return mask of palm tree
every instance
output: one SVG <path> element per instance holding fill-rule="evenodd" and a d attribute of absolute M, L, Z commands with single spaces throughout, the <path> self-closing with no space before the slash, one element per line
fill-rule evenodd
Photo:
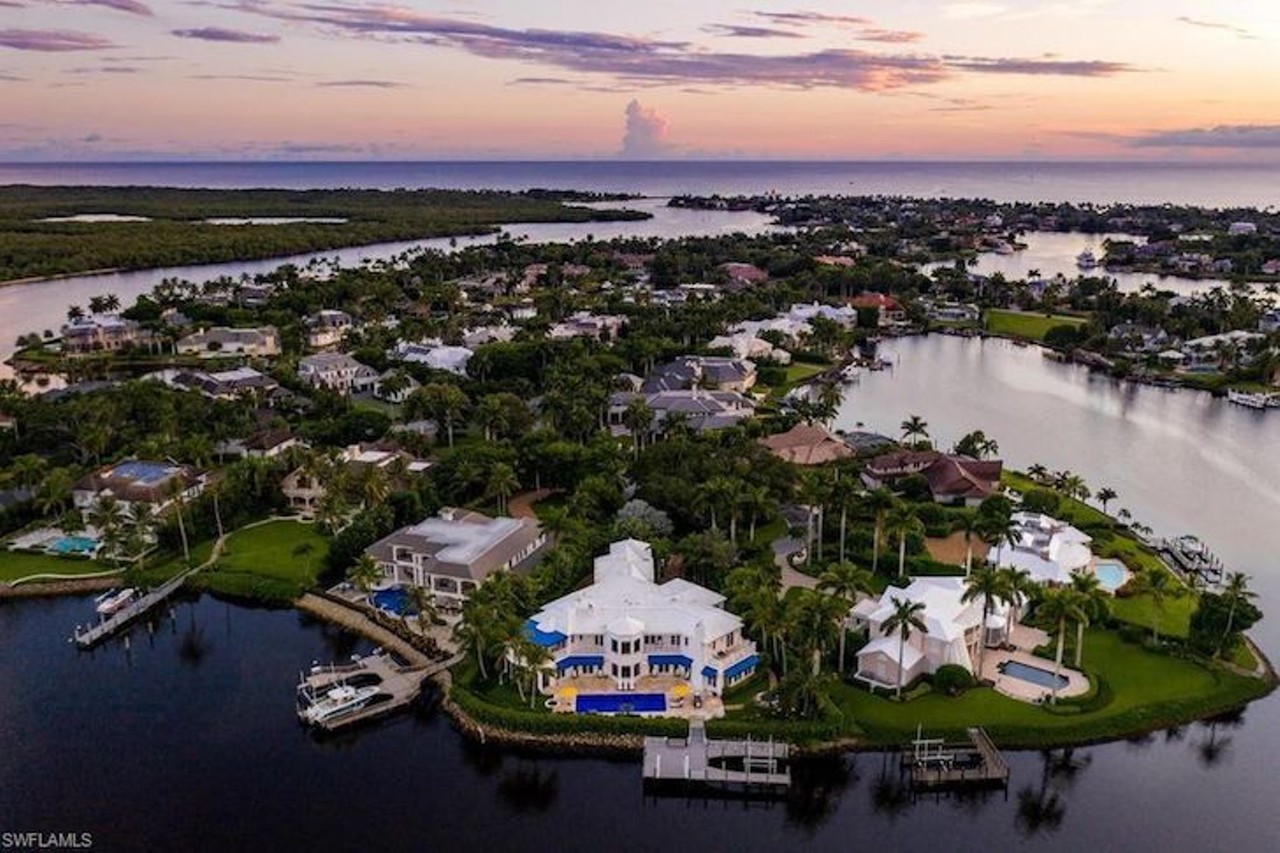
<path fill-rule="evenodd" d="M 788 597 L 784 604 L 789 636 L 801 651 L 807 652 L 810 656 L 812 673 L 815 677 L 821 674 L 821 661 L 823 652 L 843 629 L 843 622 L 848 613 L 844 600 L 814 590 L 804 589 Z"/>
<path fill-rule="evenodd" d="M 439 617 L 434 597 L 427 588 L 416 585 L 410 585 L 407 590 L 408 602 L 416 613 L 419 632 L 425 635 L 427 631 L 427 625 L 435 623 Z"/>
<path fill-rule="evenodd" d="M 37 506 L 43 514 L 50 515 L 65 508 L 71 496 L 75 481 L 68 469 L 64 468 L 55 468 L 46 475 L 38 493 L 38 499 Z"/>
<path fill-rule="evenodd" d="M 1087 625 L 1099 622 L 1107 615 L 1110 609 L 1111 595 L 1101 588 L 1097 575 L 1091 572 L 1078 571 L 1071 573 L 1070 588 L 1077 594 L 1079 609 L 1084 618 L 1077 620 L 1076 649 L 1074 666 L 1078 669 L 1082 666 L 1084 637 L 1084 630 Z"/>
<path fill-rule="evenodd" d="M 1176 594 L 1175 582 L 1172 575 L 1162 568 L 1152 567 L 1137 574 L 1134 593 L 1147 596 L 1151 601 L 1153 639 L 1155 644 L 1159 645 L 1159 620 L 1162 615 L 1166 600 Z"/>
<path fill-rule="evenodd" d="M 519 482 L 515 470 L 509 465 L 505 463 L 497 463 L 491 469 L 486 487 L 486 496 L 496 499 L 499 515 L 506 515 L 508 498 L 519 488 Z"/>
<path fill-rule="evenodd" d="M 361 555 L 349 569 L 347 573 L 348 580 L 355 585 L 357 589 L 367 596 L 373 588 L 384 576 L 382 569 L 376 560 L 370 555 L 366 553 Z"/>
<path fill-rule="evenodd" d="M 1047 589 L 1037 610 L 1038 615 L 1046 622 L 1057 624 L 1057 646 L 1055 660 L 1054 683 L 1050 700 L 1056 704 L 1064 647 L 1066 625 L 1067 621 L 1081 621 L 1087 618 L 1080 608 L 1079 594 L 1069 587 Z"/>
<path fill-rule="evenodd" d="M 840 626 L 838 665 L 840 673 L 844 673 L 846 641 L 846 622 L 849 610 L 856 604 L 859 593 L 871 593 L 873 589 L 871 574 L 849 562 L 840 561 L 830 566 L 819 576 L 817 588 L 832 595 L 845 603 L 845 618 L 841 619 Z"/>
<path fill-rule="evenodd" d="M 896 697 L 901 698 L 904 671 L 903 660 L 906 642 L 915 630 L 923 632 L 927 630 L 922 615 L 926 608 L 923 602 L 899 599 L 895 596 L 890 600 L 893 611 L 883 623 L 881 630 L 884 635 L 898 633 L 899 643 L 897 661 L 897 670 Z"/>
<path fill-rule="evenodd" d="M 763 517 L 767 517 L 773 503 L 772 497 L 766 486 L 750 485 L 742 489 L 739 495 L 739 505 L 749 520 L 749 536 L 752 542 L 756 539 L 757 522 Z"/>
<path fill-rule="evenodd" d="M 875 574 L 878 570 L 878 564 L 883 530 L 888 512 L 893 509 L 897 501 L 891 491 L 884 487 L 878 487 L 868 493 L 865 502 L 874 515 L 873 548 L 873 556 L 872 573 Z"/>
<path fill-rule="evenodd" d="M 1069 497 L 1082 501 L 1086 501 L 1090 496 L 1090 491 L 1082 478 L 1078 475 L 1073 474 L 1069 474 L 1062 478 L 1059 487 L 1060 491 Z"/>
<path fill-rule="evenodd" d="M 183 475 L 169 478 L 163 490 L 173 503 L 175 512 L 179 527 L 180 538 L 182 545 L 185 565 L 190 565 L 190 550 L 183 510 L 186 485 Z"/>
<path fill-rule="evenodd" d="M 623 414 L 623 423 L 631 435 L 633 443 L 633 453 L 637 457 L 646 439 L 653 428 L 654 416 L 654 411 L 645 398 L 637 397 L 629 402 Z"/>
<path fill-rule="evenodd" d="M 902 438 L 904 442 L 913 437 L 917 437 L 921 441 L 927 441 L 929 437 L 927 429 L 929 425 L 920 416 L 913 414 L 901 423 L 900 427 L 902 431 Z"/>
<path fill-rule="evenodd" d="M 1241 572 L 1231 572 L 1227 574 L 1221 597 L 1228 606 L 1228 617 L 1225 629 L 1215 651 L 1215 657 L 1220 657 L 1231 635 L 1237 608 L 1242 604 L 1256 598 L 1258 594 L 1248 589 L 1249 576 Z"/>
<path fill-rule="evenodd" d="M 1004 545 L 1016 545 L 1020 540 L 1020 528 L 1011 516 L 1002 514 L 998 515 L 989 514 L 981 518 L 978 534 L 983 541 L 996 545 L 996 554 L 995 565 L 1000 565 Z"/>
<path fill-rule="evenodd" d="M 1011 641 L 1013 629 L 1016 625 L 1021 608 L 1032 598 L 1040 586 L 1033 578 L 1029 571 L 1010 566 L 1003 568 L 997 567 L 997 571 L 1003 581 L 1005 592 L 1004 600 L 1008 603 L 1009 609 L 1006 620 L 1006 639 Z"/>
<path fill-rule="evenodd" d="M 965 582 L 965 589 L 961 600 L 966 603 L 981 598 L 983 603 L 980 636 L 979 657 L 977 669 L 978 677 L 982 677 L 985 661 L 987 622 L 995 600 L 1006 600 L 1005 579 L 998 570 L 988 565 L 983 565 L 974 570 Z"/>
<path fill-rule="evenodd" d="M 1117 492 L 1109 486 L 1104 486 L 1098 490 L 1095 496 L 1100 503 L 1104 514 L 1106 514 L 1108 505 L 1110 501 L 1115 500 L 1118 496 Z"/>
<path fill-rule="evenodd" d="M 858 481 L 851 475 L 847 474 L 843 476 L 837 474 L 837 479 L 832 483 L 831 498 L 840 510 L 838 559 L 841 563 L 845 560 L 846 544 L 847 522 L 850 507 L 860 492 Z"/>
<path fill-rule="evenodd" d="M 1028 468 L 1027 472 L 1029 477 L 1038 483 L 1042 483 L 1048 475 L 1048 470 L 1043 464 L 1035 463 Z"/>
<path fill-rule="evenodd" d="M 898 543 L 898 575 L 900 579 L 905 577 L 906 544 L 908 536 L 921 532 L 924 528 L 923 523 L 918 519 L 910 506 L 904 504 L 897 506 L 888 513 L 885 525 L 888 533 L 897 537 Z"/>
<path fill-rule="evenodd" d="M 88 512 L 86 521 L 100 532 L 103 542 L 114 563 L 118 566 L 121 547 L 123 541 L 124 525 L 127 515 L 124 508 L 114 496 L 107 494 L 98 499 Z"/>
<path fill-rule="evenodd" d="M 975 535 L 980 533 L 982 528 L 981 516 L 971 513 L 966 513 L 960 519 L 957 526 L 964 537 L 966 548 L 965 561 L 964 565 L 966 578 L 970 576 L 972 566 L 973 550 L 973 540 Z"/>

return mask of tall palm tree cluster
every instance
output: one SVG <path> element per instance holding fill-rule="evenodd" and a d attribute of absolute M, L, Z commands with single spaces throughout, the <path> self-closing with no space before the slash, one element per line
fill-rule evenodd
<path fill-rule="evenodd" d="M 474 657 L 480 678 L 487 680 L 495 667 L 500 679 L 510 677 L 523 698 L 527 695 L 531 707 L 536 698 L 538 673 L 550 659 L 550 652 L 527 637 L 525 622 L 536 610 L 540 599 L 538 583 L 533 575 L 498 571 L 470 595 L 463 606 L 462 619 L 455 628 L 455 636 L 462 648 Z"/>

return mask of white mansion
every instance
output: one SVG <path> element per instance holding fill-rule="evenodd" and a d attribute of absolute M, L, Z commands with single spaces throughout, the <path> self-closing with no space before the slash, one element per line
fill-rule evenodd
<path fill-rule="evenodd" d="M 526 636 L 549 651 L 551 659 L 538 678 L 542 692 L 553 693 L 561 679 L 582 675 L 608 676 L 619 691 L 636 690 L 638 680 L 653 674 L 686 678 L 695 695 L 719 695 L 727 687 L 751 676 L 758 663 L 755 643 L 742 634 L 742 619 L 723 609 L 724 596 L 681 578 L 655 584 L 655 566 L 650 544 L 631 539 L 612 543 L 608 554 L 595 558 L 593 584 L 549 603 L 526 623 Z"/>

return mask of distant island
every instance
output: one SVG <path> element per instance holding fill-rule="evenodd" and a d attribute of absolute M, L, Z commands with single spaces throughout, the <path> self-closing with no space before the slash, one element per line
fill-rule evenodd
<path fill-rule="evenodd" d="M 623 201 L 624 195 L 541 189 L 518 193 L 502 191 L 329 189 L 321 190 L 34 186 L 0 186 L 0 283 L 85 273 L 261 259 L 384 242 L 493 233 L 504 223 L 640 220 L 650 216 L 637 210 L 585 208 L 581 203 Z"/>

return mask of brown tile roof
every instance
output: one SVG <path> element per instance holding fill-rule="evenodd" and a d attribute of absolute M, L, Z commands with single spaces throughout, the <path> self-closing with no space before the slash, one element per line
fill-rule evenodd
<path fill-rule="evenodd" d="M 819 465 L 854 456 L 854 451 L 840 439 L 821 426 L 801 423 L 786 432 L 759 439 L 760 443 L 778 457 L 798 465 Z"/>
<path fill-rule="evenodd" d="M 879 480 L 890 480 L 916 473 L 925 477 L 935 498 L 984 498 L 998 491 L 1003 464 L 1000 460 L 981 461 L 960 456 L 950 456 L 935 450 L 919 451 L 899 451 L 876 457 L 867 464 L 866 473 Z"/>

